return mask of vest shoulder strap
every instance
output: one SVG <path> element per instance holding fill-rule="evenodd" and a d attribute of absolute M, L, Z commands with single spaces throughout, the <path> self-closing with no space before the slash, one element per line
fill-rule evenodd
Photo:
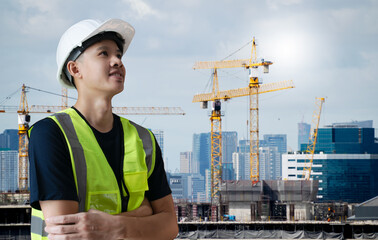
<path fill-rule="evenodd" d="M 148 176 L 149 178 L 154 169 L 155 165 L 155 155 L 156 151 L 155 140 L 153 135 L 151 131 L 131 121 L 121 117 L 121 121 L 125 121 L 129 122 L 132 126 L 134 126 L 137 131 L 139 136 L 143 142 L 143 146 L 146 156 L 145 160 L 148 171 Z"/>
<path fill-rule="evenodd" d="M 75 170 L 77 181 L 77 188 L 79 203 L 79 212 L 85 212 L 85 203 L 87 187 L 87 167 L 83 148 L 79 141 L 71 118 L 68 113 L 60 112 L 53 115 L 59 123 L 61 127 L 66 138 L 67 144 L 68 142 L 68 147 L 72 149 L 73 158 L 75 166 Z"/>

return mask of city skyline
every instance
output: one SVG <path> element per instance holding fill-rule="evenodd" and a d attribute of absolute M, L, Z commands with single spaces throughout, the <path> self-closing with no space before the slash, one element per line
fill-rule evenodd
<path fill-rule="evenodd" d="M 97 0 L 93 1 L 3 0 L 1 4 L 0 25 L 5 33 L 0 36 L 0 67 L 2 75 L 0 94 L 0 105 L 19 106 L 21 84 L 55 93 L 61 93 L 61 89 L 55 78 L 56 74 L 55 52 L 59 38 L 65 29 L 77 21 L 88 18 L 104 20 L 111 18 L 121 18 L 131 23 L 136 28 L 136 35 L 123 59 L 127 70 L 125 91 L 114 99 L 113 106 L 179 106 L 186 112 L 186 116 L 126 116 L 131 120 L 150 129 L 160 129 L 164 131 L 164 158 L 168 160 L 168 168 L 173 171 L 180 168 L 180 152 L 191 150 L 192 134 L 211 131 L 208 110 L 200 110 L 200 105 L 190 102 L 196 93 L 212 91 L 206 88 L 211 76 L 211 70 L 193 70 L 192 66 L 197 61 L 246 58 L 250 57 L 250 45 L 245 45 L 256 36 L 258 57 L 274 62 L 269 73 L 259 75 L 264 84 L 292 79 L 296 88 L 273 93 L 261 94 L 260 99 L 260 134 L 287 134 L 288 149 L 297 150 L 297 124 L 303 120 L 310 123 L 316 97 L 327 97 L 321 117 L 321 126 L 336 122 L 371 119 L 377 124 L 378 116 L 376 109 L 378 83 L 375 78 L 378 74 L 376 63 L 378 59 L 378 49 L 375 44 L 378 37 L 377 24 L 378 4 L 375 0 L 358 2 L 350 0 L 314 1 L 295 0 L 241 1 L 236 3 L 226 0 L 157 2 L 150 0 L 116 0 L 111 3 Z M 248 138 L 248 97 L 229 100 L 221 106 L 224 113 L 222 131 L 236 131 L 240 138 Z M 242 69 L 218 71 L 220 90 L 234 89 L 248 86 L 248 72 Z M 61 98 L 32 90 L 27 93 L 29 104 L 61 105 Z M 17 128 L 17 114 L 2 114 L 0 116 L 0 131 Z M 31 114 L 31 124 L 47 115 L 41 114 Z M 69 90 L 69 96 L 76 97 L 75 90 Z M 68 104 L 73 105 L 74 101 L 70 99 Z"/>

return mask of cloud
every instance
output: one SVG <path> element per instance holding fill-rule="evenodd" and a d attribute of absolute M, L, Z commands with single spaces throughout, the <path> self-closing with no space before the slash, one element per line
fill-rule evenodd
<path fill-rule="evenodd" d="M 277 9 L 281 7 L 279 6 L 288 6 L 297 5 L 301 3 L 302 3 L 303 0 L 269 0 L 267 1 L 268 7 L 269 7 L 276 10 Z"/>
<path fill-rule="evenodd" d="M 130 5 L 131 9 L 132 9 L 136 19 L 142 19 L 151 16 L 157 17 L 161 17 L 161 13 L 154 9 L 149 5 L 143 1 L 141 0 L 124 0 L 122 1 Z"/>

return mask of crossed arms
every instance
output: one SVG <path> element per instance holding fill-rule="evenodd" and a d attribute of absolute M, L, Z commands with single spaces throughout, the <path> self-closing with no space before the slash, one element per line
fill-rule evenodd
<path fill-rule="evenodd" d="M 177 221 L 171 194 L 160 199 L 149 202 L 146 198 L 138 209 L 129 212 L 125 212 L 118 215 L 111 215 L 94 209 L 84 213 L 78 213 L 78 201 L 59 200 L 39 201 L 46 221 L 46 230 L 49 234 L 49 239 L 106 239 L 110 240 L 117 239 L 173 239 L 177 236 L 178 230 Z"/>

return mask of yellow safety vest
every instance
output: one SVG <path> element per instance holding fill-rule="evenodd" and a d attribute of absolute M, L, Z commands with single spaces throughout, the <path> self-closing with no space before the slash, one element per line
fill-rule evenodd
<path fill-rule="evenodd" d="M 148 178 L 151 174 L 154 168 L 155 162 L 155 141 L 152 133 L 148 130 L 124 118 L 120 117 L 122 125 L 124 140 L 123 178 L 126 188 L 122 186 L 122 193 L 120 193 L 119 186 L 113 171 L 99 145 L 91 128 L 81 116 L 74 109 L 70 108 L 53 115 L 49 117 L 54 120 L 60 128 L 63 133 L 68 146 L 79 202 L 79 212 L 84 212 L 90 209 L 95 209 L 112 214 L 119 214 L 122 210 L 122 202 L 127 204 L 127 211 L 134 210 L 140 206 L 144 198 L 145 191 L 148 191 Z M 32 209 L 31 236 L 33 240 L 38 239 L 47 239 L 47 234 L 44 230 L 45 225 L 42 212 L 36 209 Z M 123 197 L 127 201 L 122 201 Z"/>

